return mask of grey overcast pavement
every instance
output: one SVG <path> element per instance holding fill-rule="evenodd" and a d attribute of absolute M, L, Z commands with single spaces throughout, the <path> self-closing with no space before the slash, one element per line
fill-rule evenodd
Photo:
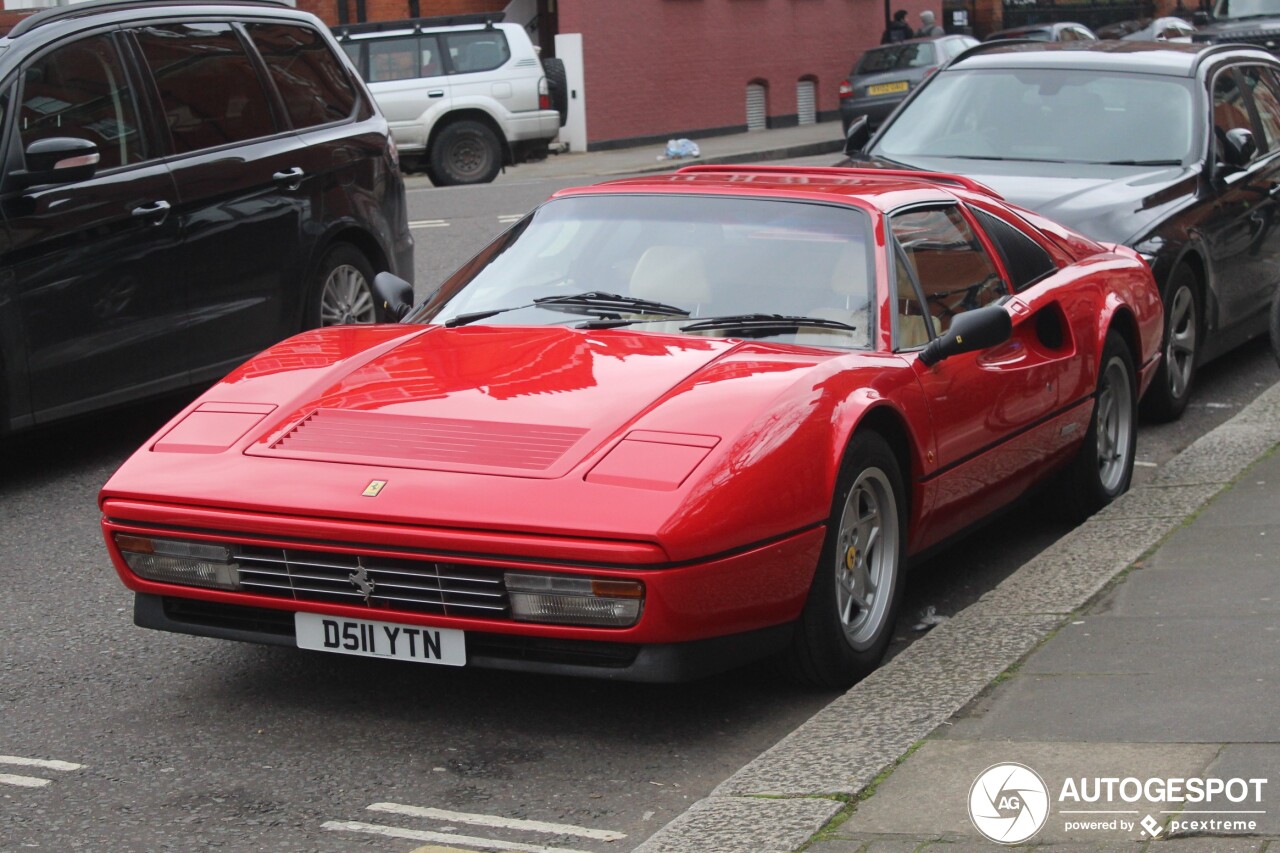
<path fill-rule="evenodd" d="M 1038 772 L 1047 786 L 1049 809 L 1040 830 L 1023 844 L 1049 850 L 1280 851 L 1280 487 L 1280 385 L 1273 385 L 1233 419 L 1200 438 L 1145 483 L 1035 557 L 971 607 L 939 626 L 729 779 L 637 848 L 636 853 L 761 853 L 804 849 L 813 853 L 995 849 L 970 820 L 969 795 L 978 775 L 993 765 L 1014 761 Z M 703 157 L 687 162 L 658 161 L 662 146 L 557 156 L 513 171 L 499 180 L 625 174 L 703 162 L 757 162 L 839 151 L 838 124 L 826 124 L 699 140 Z M 1191 804 L 1121 798 L 1060 802 L 1066 780 L 1094 783 L 1097 778 L 1266 780 L 1245 800 Z M 1223 821 L 1253 822 L 1252 829 L 1222 830 Z"/>

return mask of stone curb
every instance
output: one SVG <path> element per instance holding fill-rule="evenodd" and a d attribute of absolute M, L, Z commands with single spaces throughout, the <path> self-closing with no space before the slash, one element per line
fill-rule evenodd
<path fill-rule="evenodd" d="M 814 835 L 800 818 L 822 813 L 813 803 L 828 803 L 831 816 L 844 806 L 842 798 L 854 797 L 913 746 L 976 697 L 1002 672 L 1020 660 L 1122 572 L 1181 525 L 1280 440 L 1280 386 L 1278 382 L 1229 421 L 1202 436 L 1168 463 L 1151 483 L 1132 490 L 1032 559 L 969 607 L 916 642 L 724 782 L 711 793 L 635 849 L 635 853 L 752 853 L 796 850 Z M 791 813 L 778 804 L 804 804 Z"/>
<path fill-rule="evenodd" d="M 844 142 L 840 139 L 795 144 L 766 150 L 750 151 L 675 160 L 665 160 L 649 165 L 593 173 L 602 176 L 609 176 L 669 171 L 693 165 L 710 165 L 752 163 L 758 163 L 776 160 L 814 156 L 842 151 Z"/>

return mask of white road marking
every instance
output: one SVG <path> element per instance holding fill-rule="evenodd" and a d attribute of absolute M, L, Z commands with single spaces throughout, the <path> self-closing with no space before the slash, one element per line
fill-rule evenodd
<path fill-rule="evenodd" d="M 424 228 L 434 228 L 449 227 L 450 223 L 445 220 L 420 220 L 408 222 L 411 229 Z"/>
<path fill-rule="evenodd" d="M 505 215 L 498 215 L 498 221 L 502 224 L 509 224 L 517 222 L 524 218 L 525 214 L 509 214 Z"/>
<path fill-rule="evenodd" d="M 563 824 L 479 814 L 462 813 L 432 808 L 384 802 L 367 806 L 368 810 L 441 820 L 443 821 L 555 834 L 571 835 L 603 841 L 616 841 L 627 837 L 624 833 Z"/>
<path fill-rule="evenodd" d="M 50 780 L 41 778 L 4 774 L 0 774 L 0 784 L 6 784 L 15 786 L 33 788 L 42 787 L 50 784 Z"/>
<path fill-rule="evenodd" d="M 459 835 L 450 833 L 425 831 L 352 821 L 327 821 L 320 827 L 326 830 L 359 832 L 389 837 L 442 843 L 452 845 L 466 845 L 494 850 L 513 851 L 520 853 L 588 853 L 586 851 L 527 844 Z"/>
<path fill-rule="evenodd" d="M 68 771 L 83 769 L 83 765 L 64 761 L 38 759 L 4 755 L 0 755 L 0 764 L 4 764 L 36 767 L 55 770 Z"/>
<path fill-rule="evenodd" d="M 1154 468 L 1159 467 L 1157 463 L 1145 461 L 1137 460 L 1133 464 L 1138 467 Z"/>

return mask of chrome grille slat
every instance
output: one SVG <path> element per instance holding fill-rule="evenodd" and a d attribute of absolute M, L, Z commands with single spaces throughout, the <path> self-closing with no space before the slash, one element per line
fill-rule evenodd
<path fill-rule="evenodd" d="M 297 600 L 336 601 L 368 608 L 372 617 L 386 607 L 417 612 L 447 615 L 484 615 L 510 619 L 502 566 L 474 566 L 386 556 L 245 545 L 237 547 L 235 557 L 242 586 L 259 594 Z M 358 574 L 374 586 L 367 598 L 350 579 Z"/>

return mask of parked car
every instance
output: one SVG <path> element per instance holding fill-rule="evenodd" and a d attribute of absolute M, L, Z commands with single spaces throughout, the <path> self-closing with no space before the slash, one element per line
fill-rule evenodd
<path fill-rule="evenodd" d="M 1280 62 L 1262 50 L 1241 45 L 1223 45 L 1203 50 L 1190 45 L 1110 41 L 1085 45 L 1003 46 L 997 43 L 975 50 L 930 78 L 868 145 L 866 130 L 851 129 L 852 164 L 960 172 L 988 184 L 1009 199 L 1099 240 L 1131 245 L 1149 259 L 1163 294 L 1167 320 L 1163 365 L 1146 403 L 1149 414 L 1158 419 L 1175 419 L 1188 404 L 1197 366 L 1266 331 L 1268 299 L 1280 278 L 1280 234 L 1273 227 L 1280 210 L 1272 189 L 1280 180 Z"/>
<path fill-rule="evenodd" d="M 1260 47 L 1274 53 L 1280 52 L 1280 0 L 1216 0 L 1210 13 L 1200 9 L 1193 14 L 1193 22 L 1198 29 L 1192 37 L 1193 43 L 1202 44 L 1235 43 L 1249 44 Z"/>
<path fill-rule="evenodd" d="M 868 49 L 853 67 L 848 78 L 839 87 L 840 108 L 842 124 L 846 132 L 853 119 L 866 114 L 872 127 L 877 127 L 906 97 L 909 92 L 940 66 L 979 41 L 970 36 L 949 35 L 935 38 L 910 40 Z"/>
<path fill-rule="evenodd" d="M 502 22 L 502 12 L 380 22 L 339 27 L 336 32 L 344 49 L 368 84 L 390 124 L 406 167 L 426 172 L 436 185 L 491 183 L 503 166 L 545 159 L 549 146 L 567 120 L 568 92 L 563 63 L 557 59 L 541 60 L 523 26 Z"/>
<path fill-rule="evenodd" d="M 639 680 L 680 680 L 779 653 L 802 679 L 828 686 L 847 685 L 876 666 L 894 630 L 906 563 L 1058 476 L 1061 501 L 1082 514 L 1104 505 L 1128 488 L 1134 462 L 1137 400 L 1158 365 L 1162 307 L 1149 269 L 1131 248 L 1106 246 L 1008 206 L 975 182 L 953 176 L 814 168 L 704 166 L 560 192 L 480 252 L 399 325 L 333 327 L 294 337 L 248 362 L 176 417 L 117 471 L 99 495 L 107 547 L 123 582 L 136 593 L 135 622 L 159 630 L 409 661 Z M 396 314 L 410 311 L 408 285 L 382 275 L 379 291 Z"/>
<path fill-rule="evenodd" d="M 1095 32 L 1099 39 L 1121 39 L 1133 41 L 1163 41 L 1179 43 L 1190 43 L 1195 29 L 1193 25 L 1179 17 L 1162 17 L 1151 19 L 1147 18 L 1118 22 L 1100 28 Z"/>
<path fill-rule="evenodd" d="M 1016 39 L 1049 42 L 1071 42 L 1094 41 L 1099 38 L 1087 27 L 1082 24 L 1071 22 L 1052 22 L 1005 29 L 989 33 L 982 41 L 994 41 Z"/>
<path fill-rule="evenodd" d="M 386 124 L 319 19 L 275 4 L 178 2 L 167 5 L 109 2 L 59 7 L 22 19 L 0 43 L 0 87 L 5 145 L 0 183 L 0 434 L 215 379 L 247 357 L 304 328 L 378 319 L 370 283 L 378 270 L 413 276 L 412 251 L 403 187 Z"/>

